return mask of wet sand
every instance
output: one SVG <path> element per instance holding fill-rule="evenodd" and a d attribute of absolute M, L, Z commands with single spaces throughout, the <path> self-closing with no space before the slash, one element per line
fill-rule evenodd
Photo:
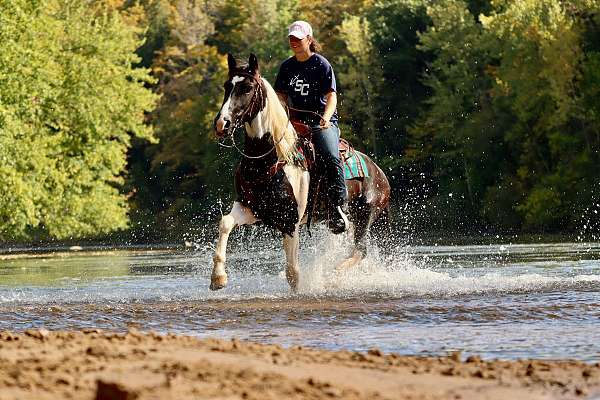
<path fill-rule="evenodd" d="M 234 340 L 201 340 L 192 337 L 139 332 L 131 329 L 127 334 L 103 332 L 93 329 L 81 332 L 32 330 L 22 333 L 0 332 L 0 399 L 95 399 L 99 400 L 164 399 L 488 399 L 527 399 L 590 398 L 600 393 L 600 364 L 588 364 L 578 361 L 541 361 L 531 360 L 509 361 L 484 361 L 474 355 L 464 360 L 458 352 L 445 357 L 419 357 L 384 354 L 375 348 L 366 353 L 343 351 L 327 351 L 295 347 L 286 349 L 276 345 L 264 345 Z"/>

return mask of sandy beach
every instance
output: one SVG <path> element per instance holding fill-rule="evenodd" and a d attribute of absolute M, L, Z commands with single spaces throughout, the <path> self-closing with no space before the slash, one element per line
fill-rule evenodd
<path fill-rule="evenodd" d="M 559 361 L 482 361 L 478 356 L 462 357 L 459 352 L 443 357 L 420 357 L 385 354 L 374 348 L 367 352 L 327 351 L 297 347 L 283 348 L 277 345 L 262 345 L 234 340 L 200 340 L 194 337 L 148 333 L 131 330 L 125 334 L 91 330 L 75 332 L 51 332 L 41 329 L 22 333 L 0 332 L 0 399 L 174 399 L 508 399 L 590 398 L 600 392 L 600 365 L 567 360 Z"/>

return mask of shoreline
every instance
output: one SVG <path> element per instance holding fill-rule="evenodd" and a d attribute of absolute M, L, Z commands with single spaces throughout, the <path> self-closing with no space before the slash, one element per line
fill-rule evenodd
<path fill-rule="evenodd" d="M 70 246 L 42 247 L 34 247 L 30 248 L 26 247 L 4 248 L 0 248 L 0 261 L 6 260 L 46 258 L 55 257 L 67 257 L 76 255 L 83 256 L 96 256 L 129 253 L 133 255 L 138 254 L 164 253 L 189 250 L 192 248 L 183 244 L 167 244 L 157 245 L 142 245 L 104 246 L 100 245 L 96 246 L 80 246 L 76 245 Z"/>
<path fill-rule="evenodd" d="M 175 252 L 198 251 L 196 243 L 188 241 L 184 241 L 180 243 L 165 243 L 130 245 L 98 244 L 90 245 L 86 244 L 80 245 L 37 246 L 31 247 L 24 246 L 6 247 L 0 247 L 0 261 L 19 259 L 29 259 L 57 257 L 67 257 L 75 255 L 84 256 L 97 256 L 128 253 L 132 255 L 157 253 L 161 254 Z M 442 242 L 420 243 L 416 241 L 410 245 L 406 244 L 400 246 L 407 251 L 418 254 L 418 249 L 422 247 L 441 248 L 465 247 L 488 250 L 492 247 L 503 247 L 515 249 L 528 248 L 537 246 L 548 247 L 559 245 L 569 245 L 585 249 L 587 254 L 590 248 L 600 249 L 598 242 L 592 241 L 577 241 L 573 240 L 561 241 L 541 241 L 513 242 L 500 240 L 496 242 L 480 243 L 447 243 Z"/>
<path fill-rule="evenodd" d="M 507 398 L 552 399 L 560 398 L 589 399 L 600 394 L 600 363 L 591 364 L 573 360 L 519 360 L 515 361 L 483 360 L 476 355 L 463 360 L 459 352 L 444 357 L 403 356 L 383 353 L 377 349 L 361 352 L 319 350 L 297 346 L 285 348 L 275 344 L 268 345 L 236 340 L 203 339 L 171 334 L 143 333 L 133 329 L 126 333 L 104 332 L 95 328 L 82 331 L 49 331 L 42 329 L 20 333 L 0 332 L 0 399 L 156 399 L 160 398 L 187 399 L 333 399 L 503 399 Z"/>

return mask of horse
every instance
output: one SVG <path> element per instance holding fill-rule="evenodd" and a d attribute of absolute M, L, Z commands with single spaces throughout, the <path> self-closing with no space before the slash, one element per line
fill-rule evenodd
<path fill-rule="evenodd" d="M 214 255 L 210 289 L 217 290 L 227 286 L 227 274 L 225 269 L 227 240 L 234 227 L 260 222 L 283 233 L 283 245 L 286 257 L 286 278 L 292 290 L 297 291 L 299 279 L 298 255 L 299 249 L 299 227 L 306 222 L 309 209 L 309 185 L 312 171 L 308 170 L 299 155 L 299 137 L 285 109 L 274 90 L 267 80 L 261 77 L 257 57 L 253 54 L 249 55 L 248 63 L 238 63 L 232 55 L 228 54 L 228 79 L 224 85 L 225 92 L 221 108 L 214 120 L 214 129 L 217 137 L 221 138 L 230 133 L 232 140 L 235 129 L 244 125 L 245 129 L 244 149 L 239 151 L 243 156 L 235 172 L 234 183 L 237 195 L 230 212 L 222 217 L 219 224 L 219 234 Z M 372 225 L 377 221 L 383 221 L 389 212 L 390 186 L 387 178 L 381 169 L 367 156 L 361 153 L 367 163 L 368 177 L 347 180 L 349 219 L 354 228 L 354 248 L 348 257 L 337 266 L 336 271 L 342 271 L 359 263 L 367 254 L 367 235 Z M 323 219 L 323 215 L 316 213 L 315 220 Z"/>

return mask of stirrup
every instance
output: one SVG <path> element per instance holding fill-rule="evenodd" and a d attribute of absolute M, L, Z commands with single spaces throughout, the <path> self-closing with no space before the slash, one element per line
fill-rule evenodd
<path fill-rule="evenodd" d="M 349 221 L 347 217 L 345 212 L 343 211 L 342 206 L 338 206 L 334 209 L 338 216 L 329 219 L 329 227 L 332 233 L 337 234 L 343 233 L 349 229 Z M 342 222 L 342 224 L 339 223 Z"/>

